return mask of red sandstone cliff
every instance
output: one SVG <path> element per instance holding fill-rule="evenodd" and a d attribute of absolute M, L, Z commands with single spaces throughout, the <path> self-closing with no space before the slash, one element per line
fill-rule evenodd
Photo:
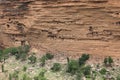
<path fill-rule="evenodd" d="M 17 46 L 24 44 L 30 44 L 31 46 L 39 51 L 51 51 L 56 52 L 69 53 L 73 55 L 84 53 L 88 53 L 96 55 L 104 56 L 108 55 L 115 56 L 120 56 L 120 42 L 119 44 L 120 38 L 120 1 L 118 0 L 5 0 L 0 2 L 0 47 L 4 47 Z"/>

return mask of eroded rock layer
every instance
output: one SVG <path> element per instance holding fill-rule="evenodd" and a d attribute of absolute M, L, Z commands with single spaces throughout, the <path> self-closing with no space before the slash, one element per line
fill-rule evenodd
<path fill-rule="evenodd" d="M 5 0 L 1 0 L 0 3 L 0 38 L 1 36 L 0 43 L 0 47 L 6 47 L 17 46 L 25 44 L 29 44 L 30 45 L 35 49 L 43 52 L 50 51 L 58 53 L 64 53 L 70 55 L 72 54 L 74 56 L 78 55 L 82 53 L 88 53 L 96 55 L 105 56 L 120 56 L 120 1 L 118 0 Z"/>

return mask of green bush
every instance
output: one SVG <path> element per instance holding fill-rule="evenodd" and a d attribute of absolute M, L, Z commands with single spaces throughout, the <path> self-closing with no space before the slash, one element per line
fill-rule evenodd
<path fill-rule="evenodd" d="M 16 80 L 20 79 L 19 78 L 18 73 L 19 75 L 19 71 L 15 71 L 12 75 L 12 78 Z"/>
<path fill-rule="evenodd" d="M 108 63 L 108 59 L 106 57 L 104 60 L 104 64 L 107 65 Z"/>
<path fill-rule="evenodd" d="M 16 47 L 9 47 L 11 48 L 7 48 L 3 50 L 3 53 L 6 54 L 10 53 L 10 54 L 14 55 L 18 53 L 18 48 Z"/>
<path fill-rule="evenodd" d="M 14 47 L 3 49 L 5 50 L 0 50 L 0 60 L 1 62 L 4 58 L 4 62 L 9 56 L 9 54 L 14 55 L 16 56 L 16 60 L 17 59 L 25 60 L 29 51 L 30 47 L 27 45 L 24 46 Z"/>
<path fill-rule="evenodd" d="M 41 62 L 41 66 L 44 66 L 47 59 L 45 55 L 43 56 L 42 57 L 40 60 Z"/>
<path fill-rule="evenodd" d="M 19 46 L 18 48 L 18 52 L 21 53 L 28 53 L 30 49 L 30 46 L 29 45 L 25 45 L 23 46 Z"/>
<path fill-rule="evenodd" d="M 108 60 L 110 66 L 111 66 L 113 62 L 112 56 L 111 58 L 109 55 Z"/>
<path fill-rule="evenodd" d="M 19 53 L 15 55 L 17 60 L 21 59 L 19 60 L 23 61 L 26 60 L 28 54 L 26 53 Z"/>
<path fill-rule="evenodd" d="M 12 53 L 12 48 L 7 48 L 3 50 L 4 55 L 5 54 Z"/>
<path fill-rule="evenodd" d="M 23 46 L 19 46 L 18 49 L 17 47 L 18 53 L 15 54 L 16 58 L 17 59 L 21 59 L 22 61 L 26 60 L 26 58 L 28 54 L 30 47 L 27 45 Z"/>
<path fill-rule="evenodd" d="M 79 64 L 78 61 L 74 60 L 70 60 L 67 66 L 67 72 L 74 74 L 76 73 L 79 68 Z"/>
<path fill-rule="evenodd" d="M 3 58 L 3 52 L 4 51 L 0 50 L 0 62 L 2 62 Z"/>
<path fill-rule="evenodd" d="M 49 59 L 53 59 L 54 57 L 55 56 L 50 53 L 46 53 L 46 58 Z"/>
<path fill-rule="evenodd" d="M 101 74 L 104 75 L 106 74 L 107 70 L 104 68 L 103 67 L 100 71 Z"/>
<path fill-rule="evenodd" d="M 79 58 L 78 62 L 77 60 L 69 60 L 69 58 L 67 58 L 68 65 L 67 68 L 67 72 L 74 74 L 78 72 L 82 66 L 82 65 L 86 64 L 85 63 L 89 58 L 89 54 L 84 54 Z M 85 75 L 89 75 L 91 70 L 91 67 L 89 66 L 87 66 L 83 68 L 82 73 Z"/>
<path fill-rule="evenodd" d="M 44 55 L 43 55 L 40 60 L 41 61 L 41 65 L 44 66 L 47 59 L 48 60 L 54 58 L 54 55 L 53 55 L 49 53 L 48 53 Z"/>
<path fill-rule="evenodd" d="M 84 74 L 87 78 L 91 73 L 91 66 L 89 65 L 82 68 L 83 75 Z"/>
<path fill-rule="evenodd" d="M 40 71 L 39 75 L 34 77 L 34 80 L 47 80 L 47 77 L 46 79 L 45 74 L 46 70 L 41 70 L 43 71 Z"/>
<path fill-rule="evenodd" d="M 110 57 L 106 57 L 104 60 L 105 67 L 106 66 L 112 66 L 113 61 L 114 62 L 112 58 L 113 57 L 108 56 Z"/>
<path fill-rule="evenodd" d="M 11 54 L 14 55 L 18 53 L 18 49 L 15 47 L 11 49 Z"/>
<path fill-rule="evenodd" d="M 50 69 L 55 72 L 57 71 L 60 71 L 61 70 L 61 66 L 60 63 L 54 63 L 52 68 Z"/>
<path fill-rule="evenodd" d="M 91 76 L 92 80 L 96 80 L 97 75 L 97 71 L 94 71 L 93 69 Z"/>
<path fill-rule="evenodd" d="M 119 80 L 120 80 L 120 75 L 118 75 L 116 79 Z"/>
<path fill-rule="evenodd" d="M 36 56 L 32 55 L 27 59 L 31 61 L 29 62 L 33 64 L 34 62 L 35 64 L 37 60 Z"/>
<path fill-rule="evenodd" d="M 76 75 L 76 80 L 82 80 L 83 74 L 82 75 L 81 71 L 78 71 Z"/>
<path fill-rule="evenodd" d="M 0 55 L 3 51 L 4 50 L 0 50 Z"/>
<path fill-rule="evenodd" d="M 17 60 L 20 59 L 22 54 L 19 53 L 15 55 L 15 57 Z"/>
<path fill-rule="evenodd" d="M 25 75 L 24 73 L 23 78 L 22 80 L 32 80 L 26 73 Z"/>
<path fill-rule="evenodd" d="M 4 61 L 4 63 L 6 59 L 9 58 L 9 54 L 11 51 L 11 49 L 9 48 L 7 48 L 1 51 L 0 52 L 0 61 Z"/>
<path fill-rule="evenodd" d="M 84 65 L 87 60 L 89 59 L 89 54 L 82 54 L 82 55 L 79 59 L 79 64 L 80 66 Z"/>
<path fill-rule="evenodd" d="M 24 73 L 27 69 L 27 67 L 25 65 L 23 68 Z"/>

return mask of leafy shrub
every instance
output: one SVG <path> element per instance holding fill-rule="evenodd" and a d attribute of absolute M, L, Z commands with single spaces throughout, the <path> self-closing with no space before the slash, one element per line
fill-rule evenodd
<path fill-rule="evenodd" d="M 104 64 L 107 65 L 108 63 L 108 59 L 106 57 L 104 60 Z"/>
<path fill-rule="evenodd" d="M 82 80 L 83 74 L 82 75 L 81 71 L 78 71 L 76 75 L 76 80 Z"/>
<path fill-rule="evenodd" d="M 106 74 L 107 70 L 104 68 L 103 67 L 100 71 L 101 74 L 104 75 Z"/>
<path fill-rule="evenodd" d="M 47 77 L 46 79 L 45 74 L 46 70 L 42 70 L 39 74 L 39 75 L 34 77 L 34 80 L 47 80 Z"/>
<path fill-rule="evenodd" d="M 28 58 L 30 61 L 30 63 L 36 63 L 37 59 L 36 56 L 32 55 Z"/>
<path fill-rule="evenodd" d="M 108 59 L 110 67 L 113 62 L 112 56 L 111 58 L 109 55 Z"/>
<path fill-rule="evenodd" d="M 85 63 L 89 58 L 89 54 L 82 54 L 82 55 L 79 59 L 79 64 L 80 66 L 85 64 Z"/>
<path fill-rule="evenodd" d="M 91 76 L 92 80 L 96 80 L 97 72 L 98 71 L 94 71 L 93 69 L 92 74 Z"/>
<path fill-rule="evenodd" d="M 27 69 L 27 67 L 25 65 L 23 68 L 24 73 Z"/>
<path fill-rule="evenodd" d="M 40 59 L 42 67 L 43 65 L 44 67 L 46 60 L 54 58 L 54 55 L 53 55 L 49 53 L 45 54 L 47 55 L 43 55 L 41 59 Z"/>
<path fill-rule="evenodd" d="M 14 55 L 18 53 L 18 49 L 15 47 L 11 49 L 11 54 Z"/>
<path fill-rule="evenodd" d="M 49 59 L 53 59 L 54 57 L 55 56 L 50 53 L 46 53 L 46 58 Z"/>
<path fill-rule="evenodd" d="M 7 48 L 3 50 L 3 53 L 6 54 L 10 53 L 10 54 L 14 55 L 18 53 L 18 48 L 16 47 L 9 47 L 11 48 Z"/>
<path fill-rule="evenodd" d="M 4 58 L 4 62 L 6 58 L 7 59 L 9 56 L 9 54 L 14 55 L 16 56 L 16 60 L 17 59 L 25 60 L 28 52 L 29 52 L 30 47 L 27 45 L 24 46 L 14 47 L 3 49 L 5 50 L 0 50 L 0 60 L 1 62 Z"/>
<path fill-rule="evenodd" d="M 30 49 L 30 46 L 29 45 L 25 45 L 23 46 L 19 46 L 18 48 L 18 52 L 21 53 L 28 53 Z"/>
<path fill-rule="evenodd" d="M 24 73 L 23 78 L 22 80 L 32 80 L 26 73 L 25 75 Z"/>
<path fill-rule="evenodd" d="M 20 59 L 23 61 L 27 59 L 26 58 L 28 54 L 26 53 L 19 53 L 15 55 L 17 60 Z"/>
<path fill-rule="evenodd" d="M 116 79 L 119 80 L 120 80 L 120 75 L 118 75 Z"/>
<path fill-rule="evenodd" d="M 114 62 L 112 58 L 113 57 L 108 56 L 110 57 L 106 57 L 104 60 L 105 67 L 106 66 L 112 66 L 113 61 Z"/>
<path fill-rule="evenodd" d="M 2 62 L 3 58 L 3 52 L 4 51 L 0 50 L 0 62 Z"/>
<path fill-rule="evenodd" d="M 6 49 L 3 49 L 5 50 L 0 50 L 0 62 L 4 62 L 3 61 L 5 62 L 6 59 L 9 58 L 9 52 L 6 52 L 10 50 Z"/>
<path fill-rule="evenodd" d="M 91 73 L 91 66 L 89 65 L 87 66 L 85 66 L 82 70 L 83 73 L 86 77 L 90 75 Z"/>
<path fill-rule="evenodd" d="M 76 73 L 79 68 L 79 66 L 78 61 L 74 60 L 70 60 L 67 66 L 67 72 L 74 74 Z"/>
<path fill-rule="evenodd" d="M 16 80 L 20 79 L 19 78 L 18 73 L 19 75 L 19 71 L 15 71 L 12 75 L 12 78 Z"/>
<path fill-rule="evenodd" d="M 53 67 L 50 69 L 55 72 L 57 71 L 60 71 L 61 70 L 61 66 L 60 63 L 54 63 Z"/>
<path fill-rule="evenodd" d="M 15 56 L 17 60 L 21 58 L 21 55 L 24 55 L 19 53 L 15 55 Z"/>
<path fill-rule="evenodd" d="M 41 59 L 40 59 L 42 67 L 43 66 L 44 66 L 47 59 L 45 55 L 44 56 L 43 55 Z"/>
<path fill-rule="evenodd" d="M 79 67 L 83 67 L 81 66 L 85 64 L 85 63 L 89 58 L 89 54 L 84 54 L 79 58 L 78 62 L 77 60 L 69 60 L 69 58 L 67 58 L 68 65 L 67 68 L 67 72 L 74 74 L 77 72 L 79 72 L 77 71 L 81 68 Z M 91 69 L 88 65 L 87 68 L 86 66 L 82 72 L 84 75 L 88 75 L 90 72 Z"/>
<path fill-rule="evenodd" d="M 17 59 L 21 59 L 22 61 L 26 60 L 26 58 L 28 54 L 30 47 L 27 45 L 23 45 L 25 46 L 20 46 L 17 48 L 18 52 L 18 53 L 15 54 L 16 58 Z"/>
<path fill-rule="evenodd" d="M 3 50 L 4 55 L 5 54 L 12 53 L 12 48 L 7 48 Z"/>
<path fill-rule="evenodd" d="M 22 53 L 20 54 L 20 58 L 22 61 L 26 60 L 26 58 L 28 54 L 26 53 Z"/>
<path fill-rule="evenodd" d="M 4 50 L 0 50 L 0 55 L 3 51 Z"/>

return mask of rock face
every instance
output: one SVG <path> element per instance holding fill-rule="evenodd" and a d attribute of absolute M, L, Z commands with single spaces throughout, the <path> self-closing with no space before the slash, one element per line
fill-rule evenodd
<path fill-rule="evenodd" d="M 24 44 L 28 44 L 32 46 L 32 48 L 34 48 L 40 51 L 46 52 L 47 51 L 66 53 L 68 55 L 76 56 L 82 53 L 89 53 L 94 55 L 105 56 L 120 56 L 120 5 L 120 1 L 118 0 L 0 0 L 0 46 L 3 47 L 19 46 Z"/>

